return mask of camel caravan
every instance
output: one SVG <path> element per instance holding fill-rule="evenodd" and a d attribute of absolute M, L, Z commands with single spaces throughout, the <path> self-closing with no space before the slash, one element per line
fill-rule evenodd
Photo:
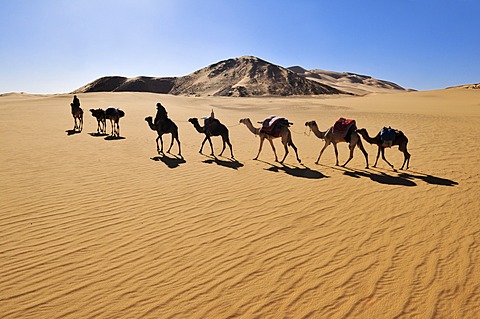
<path fill-rule="evenodd" d="M 394 166 L 385 158 L 385 149 L 394 146 L 398 146 L 399 151 L 404 154 L 404 160 L 400 170 L 409 169 L 410 155 L 407 149 L 408 138 L 402 131 L 388 127 L 384 127 L 372 138 L 365 128 L 358 129 L 355 120 L 341 117 L 331 126 L 324 131 L 319 129 L 315 119 L 304 123 L 317 138 L 324 140 L 324 144 L 314 164 L 319 164 L 322 154 L 329 145 L 333 144 L 336 160 L 335 166 L 339 166 L 337 143 L 347 143 L 349 150 L 349 158 L 340 166 L 344 167 L 354 158 L 354 151 L 357 146 L 365 157 L 365 168 L 369 168 L 368 154 L 363 146 L 362 139 L 368 143 L 377 146 L 377 155 L 373 167 L 376 167 L 380 156 L 394 170 Z M 249 118 L 240 119 L 239 124 L 244 124 L 249 131 L 260 138 L 260 142 L 257 154 L 252 160 L 257 160 L 261 153 L 264 141 L 268 140 L 275 157 L 275 162 L 283 163 L 289 153 L 289 146 L 294 150 L 297 161 L 301 163 L 297 148 L 293 142 L 291 132 L 289 128 L 292 124 L 287 118 L 272 115 L 261 121 L 257 122 L 262 127 L 255 127 Z M 199 154 L 202 154 L 204 145 L 208 140 L 212 156 L 216 158 L 211 137 L 220 136 L 222 140 L 222 149 L 218 156 L 222 156 L 228 144 L 231 159 L 235 160 L 227 126 L 221 123 L 212 110 L 210 116 L 202 117 L 203 125 L 202 127 L 198 118 L 193 117 L 188 119 L 198 133 L 206 135 L 200 146 Z M 161 103 L 156 103 L 157 112 L 155 118 L 149 116 L 144 119 L 151 130 L 157 132 L 156 145 L 158 155 L 165 156 L 162 135 L 171 133 L 171 142 L 166 152 L 169 154 L 176 140 L 178 148 L 178 157 L 183 159 L 181 152 L 181 144 L 179 138 L 178 127 L 168 116 L 168 112 Z M 125 116 L 124 111 L 114 107 L 109 107 L 105 110 L 99 108 L 90 110 L 91 114 L 97 121 L 97 132 L 90 135 L 102 136 L 107 134 L 106 119 L 111 122 L 111 132 L 110 137 L 120 138 L 120 118 Z M 74 121 L 74 132 L 79 133 L 83 128 L 83 113 L 78 97 L 75 95 L 71 104 L 71 110 Z M 284 148 L 284 157 L 279 162 L 273 140 L 279 138 Z"/>

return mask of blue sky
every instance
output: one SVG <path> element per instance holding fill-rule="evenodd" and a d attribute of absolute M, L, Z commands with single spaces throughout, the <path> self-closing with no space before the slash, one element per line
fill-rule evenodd
<path fill-rule="evenodd" d="M 395 1 L 325 0 L 242 0 L 156 0 L 0 0 L 0 92 L 57 93 L 70 92 L 89 82 L 106 75 L 137 76 L 182 76 L 221 60 L 246 55 L 252 55 L 285 67 L 296 65 L 309 69 L 314 68 L 359 73 L 395 82 L 405 87 L 423 90 L 480 82 L 480 0 L 399 0 Z"/>

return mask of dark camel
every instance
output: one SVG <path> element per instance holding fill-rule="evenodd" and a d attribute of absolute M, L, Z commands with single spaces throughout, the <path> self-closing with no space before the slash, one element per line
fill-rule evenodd
<path fill-rule="evenodd" d="M 405 165 L 407 170 L 409 168 L 410 154 L 407 150 L 408 139 L 402 131 L 395 130 L 395 136 L 392 144 L 390 145 L 381 140 L 380 131 L 374 138 L 370 137 L 366 129 L 362 128 L 357 130 L 357 131 L 363 138 L 367 143 L 374 144 L 378 146 L 378 150 L 376 159 L 375 163 L 372 167 L 376 167 L 380 154 L 382 155 L 382 159 L 394 170 L 394 166 L 386 160 L 384 152 L 386 147 L 389 147 L 397 145 L 399 146 L 399 151 L 403 152 L 404 156 L 404 160 L 401 169 L 402 171 Z"/>
<path fill-rule="evenodd" d="M 110 120 L 112 131 L 111 136 L 115 137 L 119 137 L 120 136 L 120 132 L 119 123 L 120 118 L 124 117 L 125 113 L 121 110 L 117 108 L 113 107 L 110 107 L 105 110 L 106 119 Z"/>
<path fill-rule="evenodd" d="M 278 162 L 278 158 L 276 152 L 273 142 L 273 138 L 274 139 L 280 136 L 285 150 L 285 154 L 283 158 L 279 163 L 283 163 L 289 152 L 287 146 L 291 146 L 294 150 L 296 154 L 297 162 L 302 163 L 298 155 L 297 149 L 292 140 L 291 133 L 287 125 L 281 127 L 279 136 L 275 136 L 271 135 L 261 132 L 261 128 L 255 128 L 249 118 L 240 119 L 240 123 L 246 125 L 249 130 L 254 134 L 260 136 L 260 143 L 258 153 L 254 160 L 257 160 L 262 148 L 264 140 L 267 139 L 271 146 L 275 156 L 275 161 Z"/>
<path fill-rule="evenodd" d="M 92 114 L 92 116 L 96 118 L 97 122 L 97 134 L 106 134 L 106 113 L 104 109 L 99 108 L 97 109 L 90 109 L 90 111 Z"/>
<path fill-rule="evenodd" d="M 166 153 L 170 153 L 172 147 L 175 139 L 178 145 L 179 151 L 179 156 L 182 157 L 181 152 L 181 146 L 178 135 L 178 128 L 176 124 L 172 120 L 168 118 L 167 113 L 164 107 L 159 103 L 157 103 L 157 114 L 154 122 L 151 116 L 145 118 L 151 129 L 157 132 L 158 136 L 156 140 L 157 150 L 158 154 L 163 154 L 163 143 L 162 134 L 172 134 L 172 138 L 170 146 Z M 159 139 L 161 143 L 161 147 L 159 147 Z"/>
<path fill-rule="evenodd" d="M 347 164 L 353 157 L 355 146 L 358 146 L 363 153 L 365 157 L 366 163 L 366 168 L 368 168 L 368 155 L 366 151 L 363 146 L 362 142 L 359 135 L 355 131 L 356 127 L 352 126 L 351 129 L 350 141 L 347 141 L 343 135 L 333 133 L 333 126 L 324 132 L 320 131 L 315 121 L 310 121 L 305 123 L 305 126 L 309 127 L 313 132 L 315 136 L 325 141 L 323 148 L 322 148 L 315 164 L 318 164 L 321 156 L 326 148 L 332 143 L 334 147 L 336 158 L 336 166 L 339 166 L 337 143 L 342 142 L 349 143 L 350 155 L 348 159 L 341 167 L 345 167 Z"/>
<path fill-rule="evenodd" d="M 188 121 L 193 124 L 193 125 L 198 132 L 202 134 L 205 134 L 205 138 L 202 143 L 199 153 L 202 153 L 203 148 L 206 141 L 208 140 L 211 148 L 211 155 L 214 156 L 213 145 L 211 140 L 211 136 L 221 136 L 222 138 L 223 146 L 222 150 L 218 156 L 222 156 L 227 144 L 229 146 L 231 154 L 231 158 L 234 158 L 232 147 L 229 138 L 229 132 L 227 127 L 221 123 L 218 119 L 212 118 L 208 118 L 206 121 L 205 126 L 201 127 L 197 118 L 190 118 Z"/>
<path fill-rule="evenodd" d="M 80 106 L 80 102 L 76 95 L 74 95 L 73 101 L 71 104 L 71 111 L 74 121 L 74 131 L 78 131 L 81 132 L 83 128 L 83 110 Z"/>

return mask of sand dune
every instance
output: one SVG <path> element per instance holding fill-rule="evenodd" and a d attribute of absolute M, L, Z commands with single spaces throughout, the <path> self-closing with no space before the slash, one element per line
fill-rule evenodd
<path fill-rule="evenodd" d="M 480 123 L 479 90 L 452 89 L 437 91 L 327 98 L 312 97 L 264 98 L 186 97 L 145 93 L 100 93 L 78 94 L 86 114 L 83 133 L 70 135 L 65 132 L 74 126 L 69 107 L 73 95 L 37 96 L 14 94 L 0 96 L 0 178 L 2 185 L 0 208 L 0 312 L 3 318 L 451 318 L 476 318 L 480 304 L 479 154 L 475 132 Z M 304 122 L 315 119 L 321 129 L 327 129 L 340 116 L 353 118 L 374 135 L 384 124 L 403 130 L 410 140 L 411 168 L 406 171 L 393 171 L 381 160 L 377 168 L 364 169 L 364 158 L 358 150 L 347 168 L 336 167 L 333 147 L 327 149 L 319 165 L 313 164 L 323 143 L 305 129 Z M 270 146 L 266 143 L 258 161 L 250 160 L 256 155 L 259 140 L 237 121 L 248 116 L 255 122 L 273 114 L 285 116 L 294 124 L 291 128 L 303 164 L 298 164 L 291 153 L 283 165 L 274 162 Z M 228 128 L 238 162 L 225 157 L 212 158 L 198 153 L 203 138 L 186 119 L 208 115 L 211 109 Z M 156 102 L 162 102 L 179 128 L 184 160 L 171 155 L 162 158 L 156 153 L 155 136 L 143 118 L 155 115 Z M 96 122 L 87 109 L 114 105 L 127 113 L 120 123 L 122 139 L 112 140 L 88 134 L 96 131 Z M 398 168 L 404 157 L 396 148 L 385 151 L 388 159 Z M 371 164 L 375 159 L 376 147 L 365 144 Z M 347 159 L 347 145 L 339 145 L 341 163 Z M 213 138 L 216 153 L 220 152 L 220 138 Z M 275 141 L 279 156 L 284 155 L 279 140 Z"/>

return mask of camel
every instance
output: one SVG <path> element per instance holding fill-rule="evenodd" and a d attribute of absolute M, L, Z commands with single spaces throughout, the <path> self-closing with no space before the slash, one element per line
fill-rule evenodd
<path fill-rule="evenodd" d="M 205 138 L 202 143 L 199 153 L 202 153 L 203 148 L 206 141 L 208 140 L 211 148 L 211 155 L 214 156 L 213 146 L 210 136 L 221 136 L 222 138 L 223 146 L 222 150 L 219 154 L 221 157 L 228 143 L 228 147 L 229 146 L 231 154 L 231 158 L 234 158 L 232 147 L 229 138 L 229 133 L 228 128 L 224 125 L 218 120 L 213 118 L 209 118 L 205 124 L 205 126 L 201 127 L 197 118 L 190 118 L 188 121 L 193 124 L 193 125 L 198 132 L 202 134 L 205 134 Z"/>
<path fill-rule="evenodd" d="M 315 163 L 318 164 L 321 157 L 325 149 L 332 143 L 334 147 L 336 159 L 336 166 L 339 166 L 338 154 L 337 143 L 342 142 L 349 143 L 350 155 L 348 159 L 341 167 L 345 167 L 353 157 L 354 150 L 356 145 L 362 151 L 365 157 L 366 163 L 366 168 L 369 168 L 368 161 L 368 154 L 364 148 L 360 137 L 355 131 L 356 127 L 353 125 L 345 137 L 339 134 L 335 134 L 333 131 L 333 126 L 328 129 L 327 131 L 323 132 L 319 130 L 316 121 L 310 121 L 305 123 L 305 126 L 309 127 L 318 138 L 323 139 L 325 143 Z M 350 135 L 349 141 L 347 141 L 349 135 Z"/>
<path fill-rule="evenodd" d="M 93 114 L 91 115 L 97 119 L 97 134 L 105 134 L 106 132 L 106 115 L 105 110 L 104 110 L 100 108 L 96 109 L 90 109 L 90 112 Z"/>
<path fill-rule="evenodd" d="M 120 132 L 119 123 L 120 118 L 124 117 L 125 113 L 121 110 L 117 108 L 113 107 L 110 107 L 105 110 L 106 119 L 110 120 L 112 131 L 111 136 L 116 137 L 114 136 L 118 137 L 120 136 Z"/>
<path fill-rule="evenodd" d="M 362 128 L 357 130 L 357 131 L 363 138 L 367 143 L 374 144 L 378 146 L 378 150 L 376 159 L 375 163 L 372 167 L 376 167 L 380 154 L 382 155 L 382 159 L 394 170 L 394 166 L 386 160 L 384 152 L 386 147 L 389 147 L 397 145 L 399 146 L 399 151 L 403 152 L 404 156 L 404 161 L 400 169 L 402 171 L 406 163 L 406 169 L 409 169 L 410 154 L 407 150 L 408 139 L 402 131 L 395 130 L 395 136 L 392 144 L 387 146 L 381 138 L 380 131 L 374 138 L 370 137 L 366 129 Z"/>
<path fill-rule="evenodd" d="M 258 153 L 254 160 L 257 160 L 261 152 L 264 140 L 267 139 L 271 146 L 275 156 L 275 161 L 278 162 L 278 158 L 276 152 L 273 142 L 273 139 L 280 137 L 285 150 L 285 154 L 283 158 L 279 163 L 283 163 L 289 152 L 287 146 L 291 146 L 294 150 L 296 154 L 296 158 L 299 163 L 302 163 L 298 155 L 297 149 L 292 140 L 291 133 L 287 125 L 283 125 L 280 129 L 279 136 L 275 136 L 267 134 L 268 133 L 261 132 L 261 128 L 255 128 L 249 118 L 245 118 L 238 121 L 246 126 L 254 135 L 258 135 L 260 138 L 260 143 Z"/>
<path fill-rule="evenodd" d="M 175 139 L 178 145 L 179 151 L 179 156 L 182 157 L 181 152 L 181 148 L 179 139 L 178 134 L 178 128 L 176 124 L 172 120 L 166 117 L 166 112 L 164 117 L 157 117 L 155 123 L 150 115 L 144 119 L 148 124 L 151 129 L 157 132 L 158 136 L 156 140 L 157 150 L 158 154 L 163 154 L 163 143 L 162 134 L 172 134 L 172 138 L 170 146 L 166 153 L 170 153 L 172 147 Z M 159 146 L 159 139 L 161 143 L 161 149 Z"/>
<path fill-rule="evenodd" d="M 73 100 L 71 104 L 71 110 L 74 121 L 74 131 L 78 131 L 81 132 L 83 128 L 83 110 L 80 106 L 80 104 L 79 100 L 75 94 Z M 77 122 L 78 119 L 78 124 Z"/>

